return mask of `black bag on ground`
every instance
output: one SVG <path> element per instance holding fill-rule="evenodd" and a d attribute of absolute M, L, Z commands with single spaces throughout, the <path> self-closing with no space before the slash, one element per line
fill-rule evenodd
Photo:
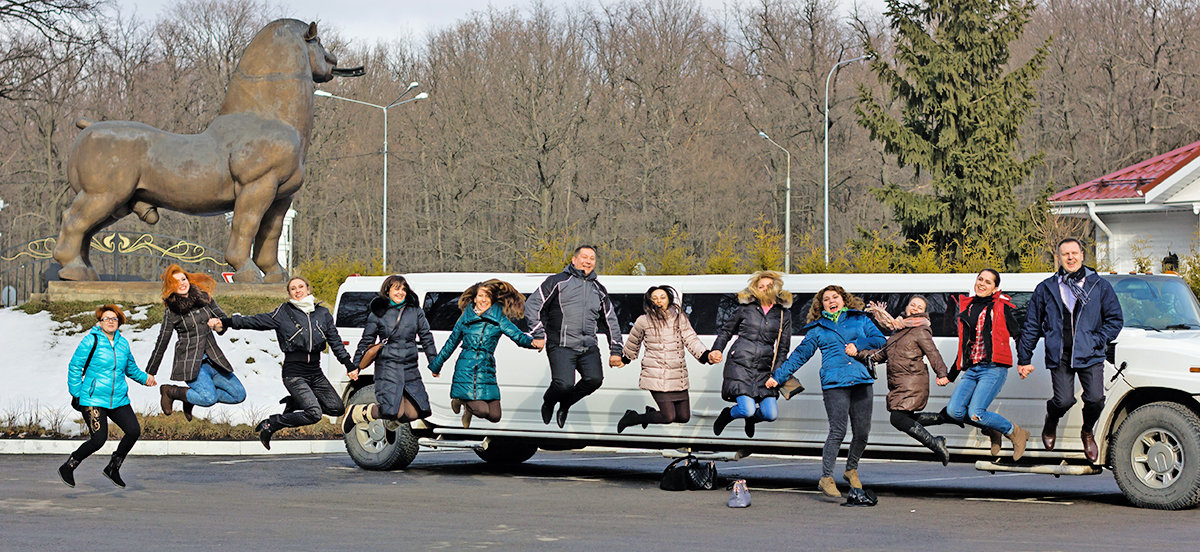
<path fill-rule="evenodd" d="M 714 462 L 701 462 L 693 456 L 689 456 L 675 460 L 668 465 L 664 471 L 660 484 L 661 489 L 671 491 L 694 490 L 711 490 L 717 487 L 717 473 Z"/>

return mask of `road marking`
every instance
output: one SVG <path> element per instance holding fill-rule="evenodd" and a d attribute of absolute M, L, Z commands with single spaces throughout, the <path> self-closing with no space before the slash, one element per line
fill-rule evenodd
<path fill-rule="evenodd" d="M 731 468 L 738 471 L 744 470 L 766 468 L 778 467 L 793 466 L 802 465 L 802 462 L 789 462 L 787 463 L 765 464 L 761 465 L 743 466 L 738 466 Z"/>
<path fill-rule="evenodd" d="M 1004 473 L 1000 474 L 988 474 L 969 476 L 949 477 L 918 479 L 907 479 L 877 482 L 873 482 L 873 484 L 880 485 L 889 485 L 909 483 L 918 483 L 944 481 L 955 481 L 971 479 L 1020 476 L 1043 475 L 1045 474 L 1021 473 Z"/>
<path fill-rule="evenodd" d="M 1049 497 L 1032 497 L 1020 499 L 996 498 L 972 497 L 967 497 L 963 500 L 971 501 L 992 502 L 1027 503 L 1051 505 L 1072 505 L 1074 502 L 1058 500 Z"/>

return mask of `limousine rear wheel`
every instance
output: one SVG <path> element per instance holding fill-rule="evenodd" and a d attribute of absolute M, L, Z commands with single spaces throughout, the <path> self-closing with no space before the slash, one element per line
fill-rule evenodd
<path fill-rule="evenodd" d="M 1110 456 L 1116 481 L 1124 494 L 1133 504 L 1140 507 L 1170 510 L 1190 508 L 1200 504 L 1200 417 L 1183 405 L 1166 401 L 1145 405 L 1133 411 L 1118 428 Z"/>
<path fill-rule="evenodd" d="M 368 470 L 382 470 L 401 469 L 408 466 L 418 453 L 417 439 L 411 431 L 409 424 L 405 423 L 390 430 L 387 421 L 377 419 L 367 423 L 360 423 L 344 435 L 344 442 L 348 453 L 357 465 Z M 375 402 L 374 384 L 370 384 L 354 392 L 347 402 L 347 407 L 357 404 L 369 404 Z"/>
<path fill-rule="evenodd" d="M 488 448 L 474 451 L 480 458 L 490 464 L 519 464 L 533 457 L 539 448 L 535 442 L 523 439 L 505 438 L 490 438 Z"/>

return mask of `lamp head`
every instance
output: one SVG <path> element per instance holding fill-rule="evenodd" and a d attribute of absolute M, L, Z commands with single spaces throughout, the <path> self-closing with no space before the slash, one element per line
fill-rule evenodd
<path fill-rule="evenodd" d="M 758 134 L 761 138 L 769 140 L 770 139 L 768 135 L 764 132 L 763 131 L 759 131 Z"/>
<path fill-rule="evenodd" d="M 414 97 L 413 100 L 421 100 L 425 99 L 429 97 L 429 94 L 426 92 L 422 92 Z"/>
<path fill-rule="evenodd" d="M 317 96 L 326 97 L 331 97 L 334 96 L 330 93 L 326 91 L 322 90 L 314 90 L 313 94 Z"/>
<path fill-rule="evenodd" d="M 415 88 L 419 86 L 419 83 L 416 81 L 411 81 L 406 90 L 406 92 Z"/>

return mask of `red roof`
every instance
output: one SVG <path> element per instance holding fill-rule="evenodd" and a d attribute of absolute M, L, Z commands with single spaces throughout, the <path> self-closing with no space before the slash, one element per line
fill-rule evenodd
<path fill-rule="evenodd" d="M 1200 156 L 1200 141 L 1198 141 L 1119 170 L 1083 184 L 1078 185 L 1055 194 L 1050 198 L 1050 202 L 1063 202 L 1139 198 L 1188 163 Z"/>

